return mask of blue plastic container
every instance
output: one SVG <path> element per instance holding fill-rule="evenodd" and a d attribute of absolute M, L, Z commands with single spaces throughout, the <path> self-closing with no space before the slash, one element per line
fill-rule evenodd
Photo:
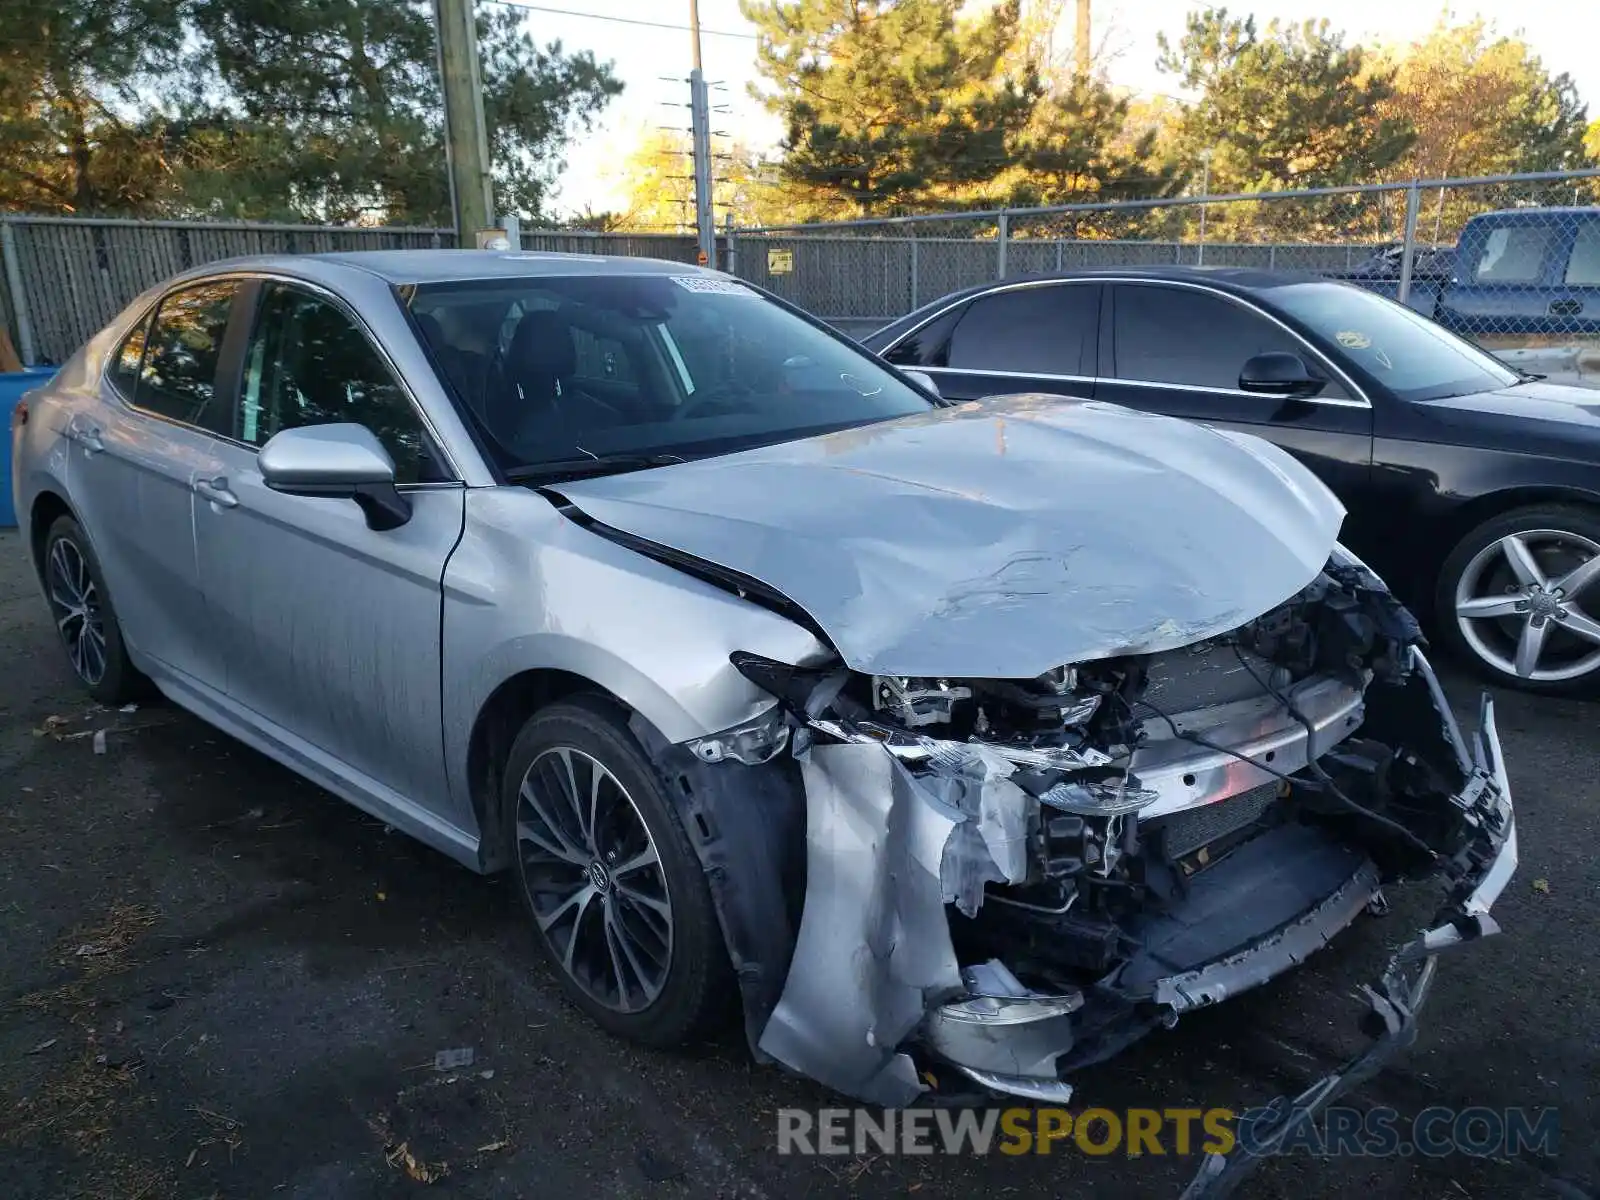
<path fill-rule="evenodd" d="M 36 367 L 13 373 L 0 373 L 0 417 L 4 418 L 0 428 L 6 429 L 8 439 L 4 453 L 0 455 L 0 529 L 18 525 L 13 505 L 11 472 L 12 468 L 9 438 L 10 420 L 13 409 L 24 393 L 47 382 L 56 373 L 57 367 Z"/>

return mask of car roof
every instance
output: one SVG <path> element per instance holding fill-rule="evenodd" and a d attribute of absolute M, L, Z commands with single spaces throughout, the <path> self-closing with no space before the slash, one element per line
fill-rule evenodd
<path fill-rule="evenodd" d="M 1156 265 L 1109 267 L 1013 276 L 992 280 L 943 295 L 860 339 L 871 348 L 924 321 L 938 311 L 969 297 L 998 288 L 1032 283 L 1079 282 L 1106 279 L 1140 282 L 1179 282 L 1202 283 L 1218 290 L 1245 293 L 1257 292 L 1277 287 L 1310 282 L 1336 284 L 1337 280 L 1316 273 L 1243 267 Z"/>
<path fill-rule="evenodd" d="M 397 285 L 477 280 L 586 275 L 721 275 L 717 272 L 686 263 L 648 258 L 531 251 L 498 251 L 439 249 L 413 249 L 249 256 L 208 263 L 185 274 L 190 277 L 245 270 L 255 270 L 324 278 L 346 271 L 359 271 Z"/>
<path fill-rule="evenodd" d="M 1562 219 L 1600 217 L 1600 206 L 1542 206 L 1496 210 L 1476 214 L 1469 219 L 1469 223 L 1498 223 L 1514 220 Z"/>

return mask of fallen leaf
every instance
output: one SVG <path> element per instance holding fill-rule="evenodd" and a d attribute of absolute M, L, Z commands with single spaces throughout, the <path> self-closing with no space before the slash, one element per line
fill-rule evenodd
<path fill-rule="evenodd" d="M 1550 894 L 1550 887 L 1547 879 L 1541 878 L 1537 878 L 1532 881 L 1532 889 L 1536 892 L 1542 894 Z"/>
<path fill-rule="evenodd" d="M 510 1144 L 508 1140 L 503 1139 L 491 1142 L 476 1148 L 475 1153 L 485 1153 L 498 1151 L 504 1149 Z"/>
<path fill-rule="evenodd" d="M 430 1163 L 417 1159 L 409 1150 L 408 1143 L 403 1142 L 386 1153 L 386 1160 L 390 1165 L 402 1168 L 410 1177 L 419 1182 L 429 1184 L 436 1182 L 449 1173 L 448 1162 Z"/>
<path fill-rule="evenodd" d="M 94 732 L 92 745 L 94 754 L 99 755 L 104 755 L 107 750 L 106 731 L 103 729 Z"/>
<path fill-rule="evenodd" d="M 51 1038 L 42 1042 L 26 1052 L 29 1055 L 37 1054 L 42 1052 L 57 1044 L 58 1038 Z"/>
<path fill-rule="evenodd" d="M 386 901 L 387 897 L 386 892 L 378 891 L 376 894 L 376 899 L 380 902 Z"/>

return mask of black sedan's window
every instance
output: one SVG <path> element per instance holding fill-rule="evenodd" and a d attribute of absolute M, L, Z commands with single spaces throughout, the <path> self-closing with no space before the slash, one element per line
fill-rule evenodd
<path fill-rule="evenodd" d="M 1115 292 L 1113 327 L 1117 378 L 1124 380 L 1237 390 L 1241 368 L 1250 357 L 1267 352 L 1287 352 L 1306 358 L 1304 347 L 1292 336 L 1263 317 L 1225 298 L 1200 291 L 1152 285 L 1120 285 Z"/>
<path fill-rule="evenodd" d="M 1351 285 L 1329 282 L 1304 282 L 1270 289 L 1270 302 L 1281 313 L 1300 322 L 1341 365 L 1362 372 L 1404 401 L 1423 401 L 1507 387 L 1518 382 L 1518 375 L 1492 356 L 1403 305 Z"/>
<path fill-rule="evenodd" d="M 1017 288 L 985 295 L 972 302 L 950 336 L 947 365 L 954 370 L 997 371 L 1044 375 L 1091 376 L 1098 324 L 1099 286 L 1092 284 L 1058 284 Z"/>

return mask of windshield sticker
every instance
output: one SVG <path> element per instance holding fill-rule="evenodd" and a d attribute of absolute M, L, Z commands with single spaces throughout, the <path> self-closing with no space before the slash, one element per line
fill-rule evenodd
<path fill-rule="evenodd" d="M 745 285 L 736 281 L 707 276 L 673 276 L 673 282 L 690 292 L 755 297 L 756 293 Z"/>
<path fill-rule="evenodd" d="M 1371 348 L 1371 338 L 1361 331 L 1351 330 L 1340 330 L 1335 336 L 1340 345 L 1348 349 L 1361 350 Z"/>

